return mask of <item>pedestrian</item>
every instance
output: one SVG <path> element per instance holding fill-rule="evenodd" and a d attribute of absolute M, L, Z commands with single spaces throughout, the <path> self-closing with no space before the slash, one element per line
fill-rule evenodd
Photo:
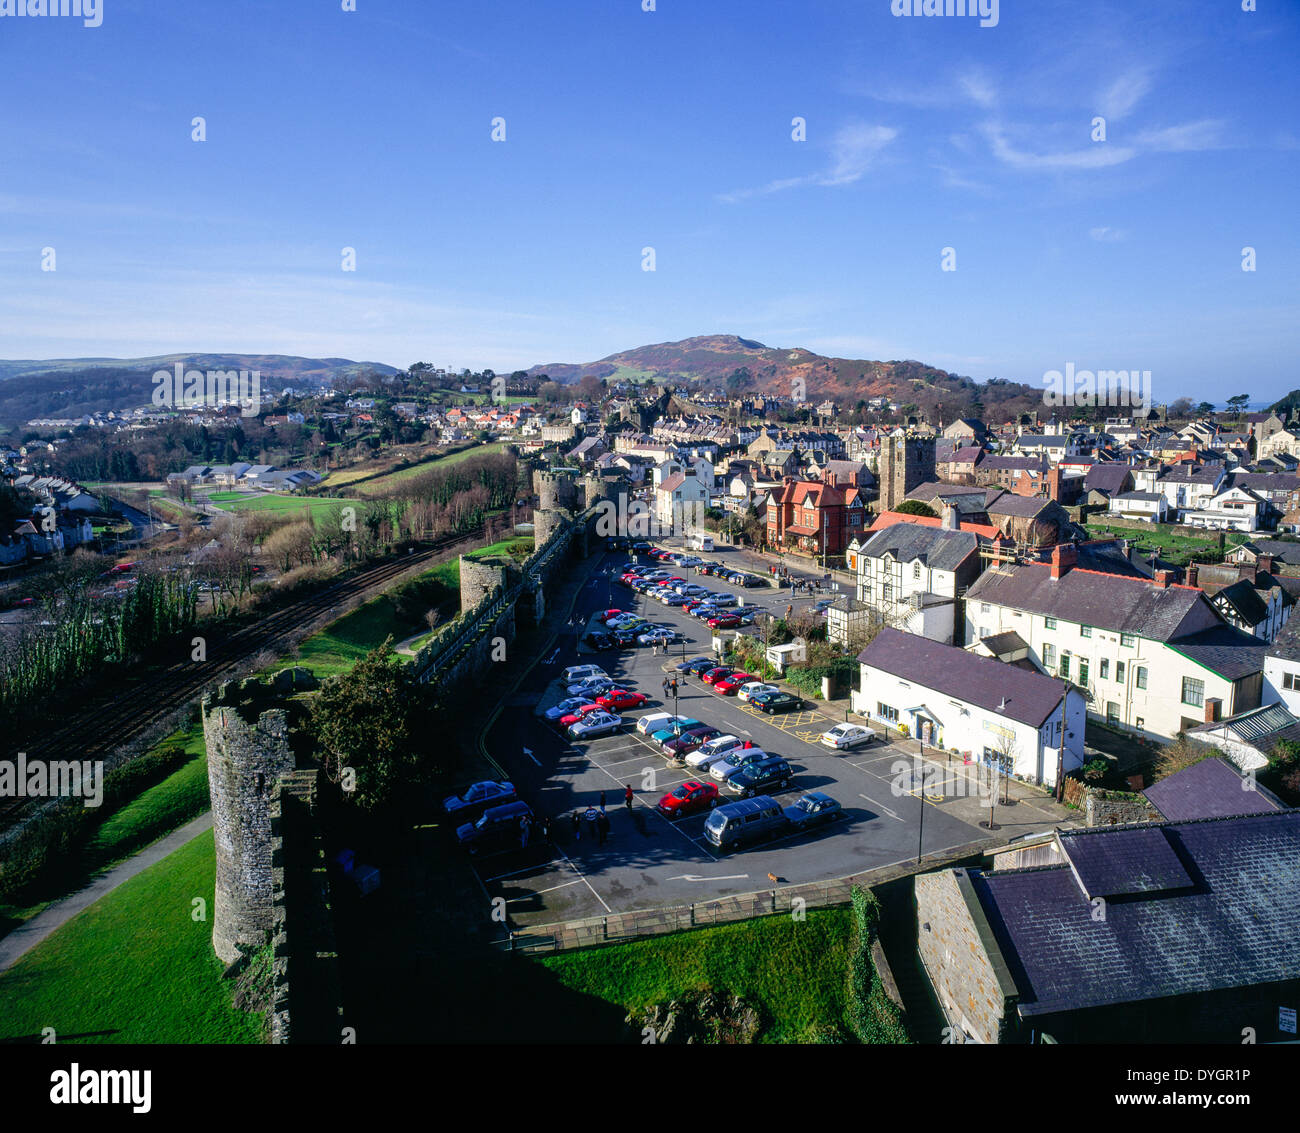
<path fill-rule="evenodd" d="M 662 684 L 663 690 L 663 695 L 665 699 L 669 696 L 669 681 L 667 677 L 665 677 Z"/>
<path fill-rule="evenodd" d="M 541 821 L 541 830 L 543 839 L 548 843 L 552 843 L 552 834 L 551 821 L 548 816 L 544 816 Z"/>
<path fill-rule="evenodd" d="M 599 844 L 604 845 L 609 835 L 611 826 L 610 822 L 606 814 L 602 811 L 598 819 Z"/>
<path fill-rule="evenodd" d="M 604 812 L 606 805 L 606 792 L 602 790 L 600 793 L 599 802 L 600 811 Z"/>
<path fill-rule="evenodd" d="M 580 842 L 581 838 L 581 822 L 579 814 L 576 809 L 571 816 L 572 830 L 574 836 L 575 842 Z"/>
<path fill-rule="evenodd" d="M 589 807 L 585 813 L 585 817 L 589 834 L 592 838 L 596 838 L 598 817 L 597 812 L 594 808 Z"/>
<path fill-rule="evenodd" d="M 624 796 L 625 806 L 629 813 L 629 815 L 633 811 L 634 793 L 632 788 L 629 783 L 626 787 Z"/>
<path fill-rule="evenodd" d="M 527 848 L 530 832 L 530 823 L 526 815 L 521 817 L 519 825 L 520 844 L 521 848 Z"/>

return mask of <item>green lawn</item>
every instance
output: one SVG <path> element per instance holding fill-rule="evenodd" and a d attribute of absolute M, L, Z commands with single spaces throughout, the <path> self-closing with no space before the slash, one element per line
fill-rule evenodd
<path fill-rule="evenodd" d="M 350 504 L 348 500 L 311 497 L 300 497 L 277 495 L 273 494 L 253 497 L 244 497 L 223 501 L 213 499 L 213 504 L 222 510 L 233 511 L 269 511 L 288 514 L 298 514 L 309 513 L 314 516 L 336 510 Z"/>
<path fill-rule="evenodd" d="M 215 867 L 213 837 L 210 830 L 95 903 L 0 975 L 0 1041 L 39 1036 L 44 1028 L 53 1027 L 59 1042 L 134 1043 L 256 1043 L 262 1041 L 262 1018 L 235 1010 L 230 1004 L 231 984 L 220 979 L 223 966 L 213 953 L 211 939 Z M 195 897 L 205 902 L 205 920 L 192 920 Z"/>
<path fill-rule="evenodd" d="M 566 988 L 631 1011 L 662 1003 L 691 990 L 705 987 L 738 995 L 760 1009 L 765 1017 L 758 1041 L 770 1043 L 808 1042 L 833 1029 L 848 1034 L 846 1017 L 848 968 L 852 933 L 852 915 L 848 907 L 809 911 L 803 923 L 781 915 L 606 947 L 558 954 L 537 960 Z"/>
<path fill-rule="evenodd" d="M 514 536 L 509 538 L 476 550 L 466 556 L 476 560 L 480 560 L 495 556 L 504 556 L 522 560 L 533 552 L 535 541 L 533 536 Z"/>
<path fill-rule="evenodd" d="M 1131 539 L 1138 555 L 1145 551 L 1148 556 L 1153 549 L 1158 550 L 1161 557 L 1177 565 L 1186 565 L 1195 554 L 1218 556 L 1218 535 L 1213 534 L 1202 537 L 1176 534 L 1170 529 L 1156 525 L 1133 528 L 1113 526 L 1100 522 L 1086 524 L 1087 531 L 1094 539 L 1114 536 Z M 1235 532 L 1227 532 L 1225 538 L 1225 551 L 1248 541 L 1249 536 Z"/>
<path fill-rule="evenodd" d="M 433 458 L 361 483 L 357 487 L 358 492 L 367 495 L 381 494 L 404 481 L 440 468 L 447 467 L 477 456 L 502 452 L 506 447 L 504 441 L 482 445 L 476 445 L 449 456 Z"/>

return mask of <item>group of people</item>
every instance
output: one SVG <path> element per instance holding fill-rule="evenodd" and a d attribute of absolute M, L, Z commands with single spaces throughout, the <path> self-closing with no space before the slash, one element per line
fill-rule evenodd
<path fill-rule="evenodd" d="M 772 575 L 780 580 L 783 585 L 789 585 L 794 593 L 808 593 L 821 592 L 829 589 L 829 572 L 821 580 L 813 579 L 801 579 L 793 577 L 788 570 L 772 565 L 768 568 Z"/>
<path fill-rule="evenodd" d="M 611 834 L 611 823 L 606 810 L 606 792 L 600 791 L 598 807 L 577 808 L 571 814 L 571 828 L 575 843 L 581 843 L 584 825 L 586 826 L 588 837 L 603 846 Z M 629 783 L 625 785 L 624 804 L 629 814 L 633 813 L 634 791 Z"/>

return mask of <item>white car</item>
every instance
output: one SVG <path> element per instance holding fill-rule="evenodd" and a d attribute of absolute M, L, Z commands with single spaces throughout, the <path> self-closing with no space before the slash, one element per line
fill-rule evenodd
<path fill-rule="evenodd" d="M 780 691 L 778 686 L 759 681 L 753 681 L 741 686 L 737 693 L 737 699 L 742 702 L 748 702 L 753 696 L 768 692 Z"/>
<path fill-rule="evenodd" d="M 638 719 L 634 729 L 640 734 L 648 735 L 667 726 L 675 719 L 672 713 L 661 712 L 649 714 Z"/>
<path fill-rule="evenodd" d="M 568 728 L 567 733 L 572 740 L 590 739 L 620 731 L 624 723 L 620 716 L 601 710 L 597 710 L 589 713 L 579 721 Z"/>
<path fill-rule="evenodd" d="M 842 723 L 821 734 L 819 740 L 822 745 L 839 750 L 850 750 L 854 748 L 866 746 L 878 738 L 873 730 L 865 726 L 849 723 Z"/>
<path fill-rule="evenodd" d="M 687 765 L 703 773 L 711 768 L 714 764 L 739 748 L 743 748 L 745 741 L 734 735 L 728 734 L 716 737 L 702 745 L 695 751 L 687 755 L 686 760 Z"/>
<path fill-rule="evenodd" d="M 566 686 L 576 684 L 595 677 L 607 677 L 606 672 L 599 666 L 592 664 L 567 667 L 561 675 L 561 680 Z"/>
<path fill-rule="evenodd" d="M 755 760 L 768 757 L 767 753 L 759 747 L 755 746 L 750 748 L 743 748 L 731 751 L 721 759 L 715 762 L 709 769 L 710 776 L 719 782 L 725 783 L 734 773 Z"/>

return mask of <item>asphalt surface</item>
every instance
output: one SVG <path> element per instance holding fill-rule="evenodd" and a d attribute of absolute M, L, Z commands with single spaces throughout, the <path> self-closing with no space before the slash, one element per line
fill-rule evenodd
<path fill-rule="evenodd" d="M 823 829 L 722 855 L 703 839 L 704 813 L 671 822 L 653 809 L 661 796 L 683 781 L 699 777 L 689 769 L 670 768 L 657 747 L 631 727 L 642 714 L 675 710 L 671 696 L 665 704 L 661 685 L 666 671 L 683 659 L 711 653 L 711 631 L 697 619 L 637 595 L 606 574 L 597 574 L 579 596 L 574 621 L 506 704 L 486 738 L 488 750 L 512 778 L 520 797 L 553 822 L 552 844 L 534 834 L 530 845 L 476 858 L 475 866 L 491 897 L 503 896 L 516 923 L 544 923 L 628 910 L 680 905 L 773 887 L 772 875 L 783 885 L 833 879 L 913 859 L 917 854 L 921 810 L 924 806 L 924 852 L 928 854 L 980 843 L 983 832 L 898 784 L 896 764 L 912 757 L 884 743 L 842 754 L 817 743 L 819 735 L 841 720 L 822 705 L 781 716 L 766 716 L 692 678 L 680 682 L 676 709 L 788 759 L 795 773 L 793 789 L 775 795 L 786 806 L 811 789 L 828 793 L 844 806 L 846 819 Z M 564 696 L 557 679 L 565 666 L 597 663 L 618 682 L 650 697 L 645 707 L 622 714 L 629 725 L 624 733 L 575 744 L 537 714 Z M 594 653 L 579 644 L 596 610 L 629 609 L 683 630 L 689 639 L 665 656 L 645 647 Z M 705 576 L 700 582 L 781 614 L 791 602 L 790 589 L 738 589 Z M 603 847 L 582 824 L 580 839 L 572 830 L 571 815 L 600 804 L 603 791 L 612 830 Z M 629 561 L 625 552 L 605 555 L 600 571 Z M 635 791 L 632 810 L 623 806 L 626 785 Z M 716 553 L 700 557 L 724 561 L 730 556 Z M 795 599 L 796 608 L 813 599 Z"/>

